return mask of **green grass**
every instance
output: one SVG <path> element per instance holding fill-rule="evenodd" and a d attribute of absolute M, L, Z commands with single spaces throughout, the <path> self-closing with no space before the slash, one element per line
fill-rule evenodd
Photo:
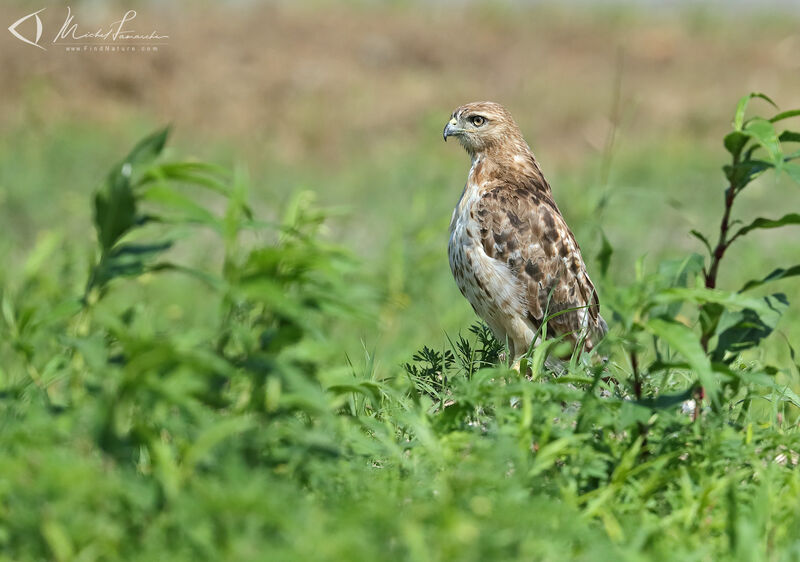
<path fill-rule="evenodd" d="M 31 133 L 3 150 L 4 224 L 12 225 L 2 251 L 9 266 L 0 272 L 0 444 L 0 558 L 11 560 L 205 559 L 214 560 L 796 560 L 800 555 L 800 480 L 798 476 L 797 359 L 778 332 L 743 353 L 730 353 L 712 366 L 700 348 L 697 304 L 726 303 L 709 349 L 722 345 L 724 326 L 751 327 L 738 314 L 751 306 L 771 329 L 777 319 L 756 297 L 693 289 L 701 281 L 688 228 L 714 233 L 720 212 L 724 156 L 673 138 L 650 146 L 619 148 L 607 187 L 597 180 L 600 161 L 551 173 L 556 192 L 595 272 L 612 330 L 602 349 L 611 356 L 606 366 L 576 358 L 561 378 L 539 368 L 546 346 L 533 352 L 533 382 L 501 365 L 497 344 L 481 329 L 465 329 L 475 320 L 451 282 L 444 251 L 447 224 L 466 162 L 429 140 L 414 148 L 380 147 L 381 156 L 327 175 L 322 169 L 291 170 L 266 161 L 249 173 L 204 167 L 202 185 L 186 176 L 192 165 L 162 166 L 182 150 L 174 148 L 159 160 L 131 156 L 133 175 L 110 165 L 124 152 L 92 130 L 64 126 L 46 139 Z M 779 230 L 752 235 L 724 261 L 720 284 L 732 289 L 794 259 L 795 240 Z M 796 186 L 764 177 L 743 192 L 738 207 L 753 215 L 790 212 Z M 710 398 L 695 421 L 680 411 L 681 402 L 695 395 L 701 379 Z M 602 230 L 615 247 L 606 276 L 597 260 Z M 798 329 L 794 303 L 777 326 L 793 341 Z M 304 191 L 315 186 L 320 205 L 350 202 L 327 217 Z M 796 277 L 765 287 L 798 296 Z M 93 213 L 92 193 L 102 193 L 108 209 Z M 161 137 L 152 137 L 138 153 L 159 152 Z M 169 220 L 138 224 L 143 214 Z"/>
<path fill-rule="evenodd" d="M 722 143 L 737 97 L 748 87 L 770 88 L 782 105 L 797 106 L 796 17 L 780 13 L 724 13 L 702 8 L 650 15 L 628 7 L 443 6 L 420 18 L 419 6 L 399 3 L 391 7 L 354 4 L 196 12 L 187 28 L 143 5 L 141 19 L 180 33 L 164 56 L 144 64 L 138 59 L 49 59 L 46 75 L 37 49 L 11 49 L 5 63 L 10 85 L 0 140 L 0 560 L 642 560 L 800 561 L 799 397 L 800 277 L 785 278 L 741 295 L 731 294 L 749 280 L 797 264 L 797 226 L 753 232 L 733 246 L 721 264 L 718 295 L 703 291 L 694 228 L 716 241 L 726 182 L 721 168 L 730 158 Z M 546 347 L 533 353 L 532 382 L 506 367 L 453 282 L 446 257 L 447 227 L 469 165 L 459 146 L 441 141 L 441 128 L 452 106 L 477 97 L 495 98 L 511 107 L 553 186 L 555 198 L 580 243 L 612 331 L 600 351 L 610 357 L 603 371 L 589 358 L 574 361 L 560 378 L 540 367 Z M 203 176 L 225 194 L 168 177 L 156 192 L 127 184 L 114 164 L 163 120 L 178 123 L 163 154 L 134 166 L 133 181 L 169 161 L 211 162 L 222 167 Z M 777 217 L 800 210 L 800 190 L 788 177 L 765 173 L 736 198 L 734 218 Z M 112 197 L 108 175 L 135 194 L 136 212 L 171 218 L 168 223 L 131 224 L 105 248 L 99 245 L 93 198 L 98 191 Z M 749 349 L 708 360 L 728 327 L 743 340 L 759 335 L 747 308 L 757 311 L 770 335 Z M 624 54 L 615 144 L 605 154 L 618 54 Z M 713 317 L 715 300 L 726 303 L 704 354 L 698 303 Z M 695 422 L 680 409 L 702 380 L 709 396 Z M 599 255 L 604 234 L 614 249 L 606 273 Z M 237 36 L 233 51 L 218 49 L 218 37 Z M 766 114 L 769 106 L 757 100 L 751 110 Z"/>

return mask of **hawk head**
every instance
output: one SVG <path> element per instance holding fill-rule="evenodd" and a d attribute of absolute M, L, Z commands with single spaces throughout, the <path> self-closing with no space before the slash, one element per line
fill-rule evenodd
<path fill-rule="evenodd" d="M 483 101 L 465 104 L 455 110 L 443 131 L 444 140 L 451 136 L 456 136 L 470 155 L 487 152 L 491 149 L 518 149 L 527 148 L 520 131 L 509 112 L 501 105 L 494 102 Z"/>

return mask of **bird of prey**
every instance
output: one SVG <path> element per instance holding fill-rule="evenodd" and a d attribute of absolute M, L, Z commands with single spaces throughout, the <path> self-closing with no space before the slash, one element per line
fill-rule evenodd
<path fill-rule="evenodd" d="M 599 299 L 588 274 L 578 245 L 556 204 L 538 163 L 509 112 L 499 104 L 491 102 L 472 102 L 455 109 L 443 132 L 444 140 L 456 136 L 471 158 L 471 165 L 465 187 L 452 216 L 448 251 L 450 266 L 458 287 L 477 313 L 488 325 L 497 339 L 508 344 L 510 355 L 515 362 L 543 337 L 542 323 L 546 321 L 546 338 L 562 336 L 567 341 L 588 351 L 594 348 L 607 331 L 607 325 L 599 313 Z"/>

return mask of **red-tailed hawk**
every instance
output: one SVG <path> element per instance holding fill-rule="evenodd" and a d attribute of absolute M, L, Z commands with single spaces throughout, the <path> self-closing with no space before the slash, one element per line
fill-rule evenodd
<path fill-rule="evenodd" d="M 512 359 L 517 360 L 527 352 L 535 337 L 541 337 L 540 325 L 547 319 L 547 338 L 562 335 L 575 346 L 581 344 L 590 351 L 607 332 L 607 325 L 599 313 L 599 301 L 587 271 L 578 245 L 552 197 L 551 190 L 534 156 L 509 112 L 501 105 L 491 102 L 473 102 L 457 108 L 443 131 L 444 140 L 455 135 L 471 157 L 471 166 L 463 193 L 454 211 L 450 225 L 449 262 L 458 287 L 477 313 L 489 326 L 497 339 L 508 344 Z"/>

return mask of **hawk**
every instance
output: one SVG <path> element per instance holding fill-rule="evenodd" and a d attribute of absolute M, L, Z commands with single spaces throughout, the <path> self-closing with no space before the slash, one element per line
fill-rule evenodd
<path fill-rule="evenodd" d="M 563 336 L 565 340 L 588 351 L 594 348 L 607 331 L 607 325 L 599 313 L 599 299 L 588 274 L 578 245 L 553 198 L 551 190 L 538 163 L 509 112 L 501 105 L 491 102 L 473 102 L 455 109 L 443 132 L 444 140 L 455 135 L 472 159 L 465 187 L 452 215 L 448 251 L 450 266 L 458 287 L 477 313 L 488 325 L 497 339 L 508 344 L 511 357 L 516 363 L 542 336 L 542 324 L 546 321 L 546 337 Z"/>

